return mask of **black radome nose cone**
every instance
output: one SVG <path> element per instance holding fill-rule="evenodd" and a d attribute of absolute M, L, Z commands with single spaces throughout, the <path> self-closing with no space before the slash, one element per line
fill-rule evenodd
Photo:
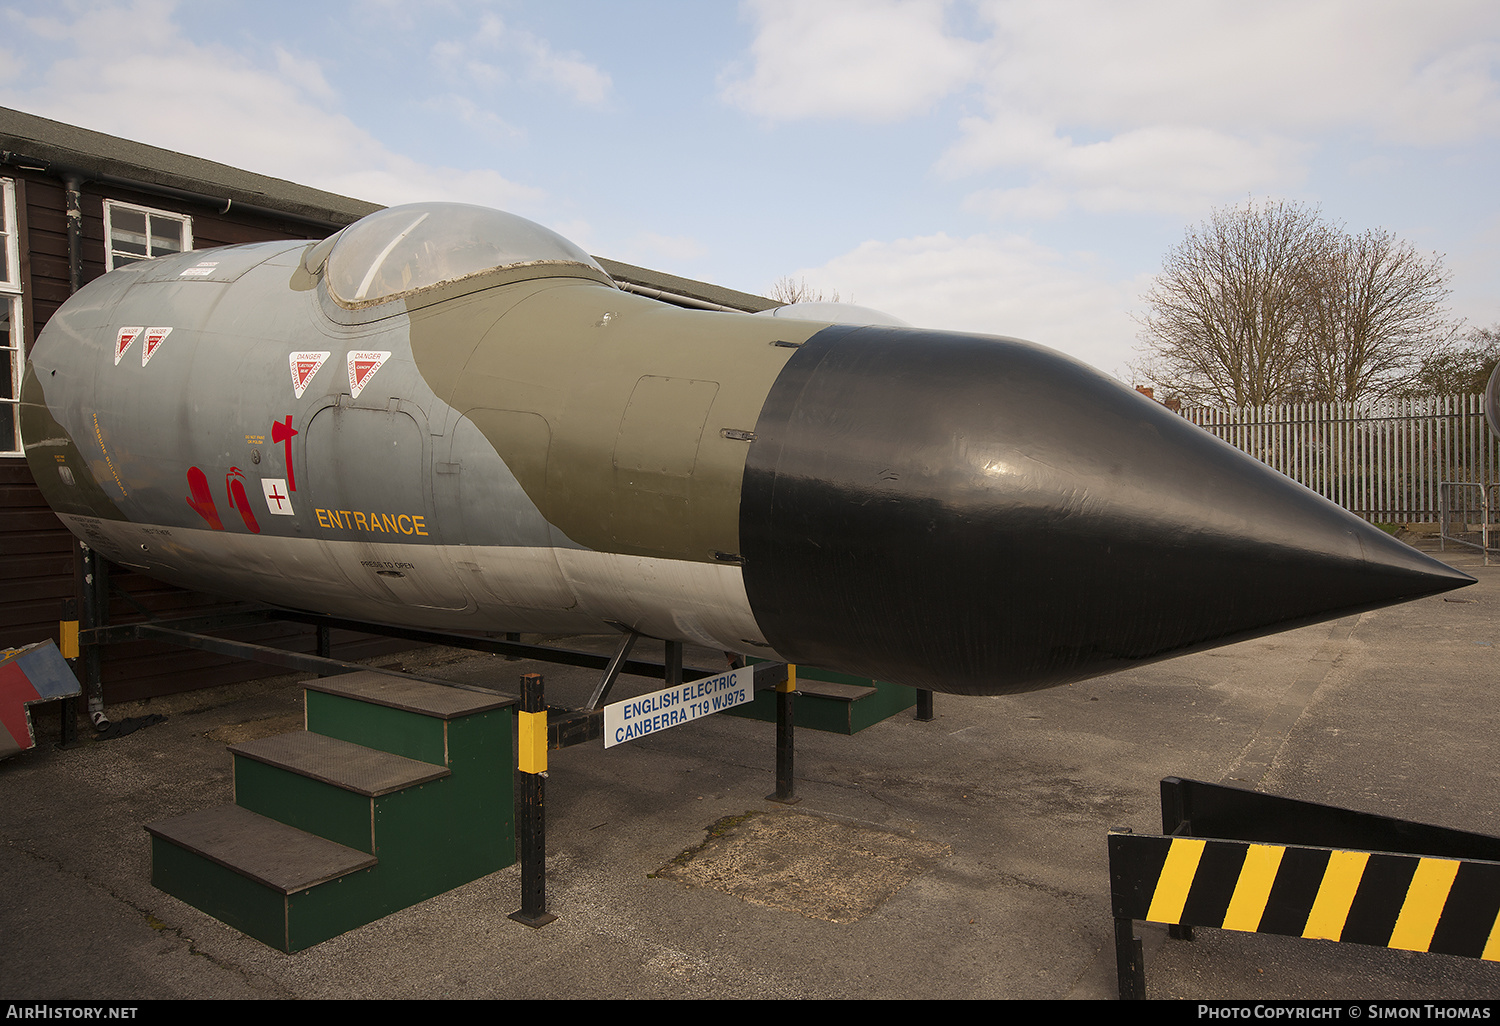
<path fill-rule="evenodd" d="M 1063 355 L 1017 340 L 907 329 L 833 326 L 815 335 L 789 361 L 763 408 L 748 457 L 740 508 L 746 591 L 767 641 L 785 658 L 946 693 L 997 694 L 1032 690 L 1456 588 L 1474 579 L 1429 558 L 1122 385 Z"/>

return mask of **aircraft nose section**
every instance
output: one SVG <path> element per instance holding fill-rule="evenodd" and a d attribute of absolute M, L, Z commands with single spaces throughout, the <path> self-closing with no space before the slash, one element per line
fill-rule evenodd
<path fill-rule="evenodd" d="M 741 501 L 741 546 L 747 595 L 766 639 L 783 657 L 947 693 L 996 694 L 1032 690 L 1198 649 L 1283 630 L 1470 584 L 1474 579 L 1414 550 L 1087 365 L 1026 342 L 910 329 L 835 326 L 815 334 L 790 360 L 766 400 L 748 456 Z"/>

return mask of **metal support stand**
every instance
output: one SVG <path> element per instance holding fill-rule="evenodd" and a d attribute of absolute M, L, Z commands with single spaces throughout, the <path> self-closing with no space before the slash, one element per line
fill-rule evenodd
<path fill-rule="evenodd" d="M 331 628 L 325 625 L 320 625 L 315 628 L 316 638 L 316 653 L 319 658 L 326 659 L 332 659 L 332 649 Z M 320 677 L 328 675 L 320 673 Z"/>
<path fill-rule="evenodd" d="M 777 686 L 776 791 L 766 799 L 784 804 L 795 804 L 801 800 L 794 793 L 794 701 L 796 690 L 795 670 L 789 665 L 787 669 L 787 679 Z"/>
<path fill-rule="evenodd" d="M 73 673 L 76 678 L 81 668 L 79 637 L 78 602 L 76 598 L 63 599 L 59 628 L 59 651 L 68 662 Z M 60 728 L 60 747 L 69 747 L 77 743 L 77 699 L 69 695 L 59 702 Z"/>
<path fill-rule="evenodd" d="M 79 591 L 82 599 L 81 626 L 91 640 L 95 632 L 108 626 L 109 601 L 107 561 L 86 544 L 80 543 L 79 575 L 80 579 Z M 102 650 L 97 641 L 90 640 L 82 650 L 84 694 L 90 721 L 96 731 L 104 731 L 110 726 L 104 711 L 102 680 Z"/>
<path fill-rule="evenodd" d="M 919 721 L 926 722 L 934 719 L 933 691 L 918 689 L 916 695 L 916 710 L 914 718 Z"/>
<path fill-rule="evenodd" d="M 666 672 L 665 681 L 665 687 L 670 688 L 680 686 L 683 682 L 683 642 L 670 640 L 665 642 L 665 656 L 664 663 Z"/>
<path fill-rule="evenodd" d="M 635 642 L 640 636 L 633 631 L 627 631 L 622 637 L 620 642 L 605 668 L 601 679 L 583 708 L 587 710 L 597 710 L 603 707 Z"/>
<path fill-rule="evenodd" d="M 543 679 L 541 674 L 523 674 L 518 720 L 520 787 L 516 799 L 516 825 L 520 851 L 522 904 L 509 918 L 533 928 L 544 926 L 558 918 L 546 911 L 545 890 L 545 818 L 544 811 L 546 756 L 548 744 Z"/>

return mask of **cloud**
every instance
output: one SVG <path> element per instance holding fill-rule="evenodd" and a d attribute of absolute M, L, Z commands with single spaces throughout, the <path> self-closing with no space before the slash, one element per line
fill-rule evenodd
<path fill-rule="evenodd" d="M 1091 0 L 1037 4 L 990 0 L 979 7 L 992 32 L 986 43 L 983 75 L 988 103 L 995 112 L 1020 110 L 1041 115 L 1058 124 L 1114 129 L 1169 123 L 1287 133 L 1353 126 L 1394 140 L 1421 143 L 1492 133 L 1500 126 L 1500 95 L 1494 75 L 1500 14 L 1492 3 L 1457 1 L 1419 6 L 1393 0 L 1267 0 L 1254 4 L 1156 0 L 1128 4 Z"/>
<path fill-rule="evenodd" d="M 424 200 L 464 200 L 523 212 L 540 204 L 545 192 L 511 181 L 488 169 L 466 170 L 425 163 L 393 151 L 337 110 L 339 99 L 315 61 L 273 49 L 261 60 L 218 44 L 199 43 L 186 37 L 175 22 L 172 3 L 141 0 L 131 4 L 91 5 L 66 21 L 66 15 L 14 19 L 26 32 L 43 41 L 65 41 L 68 49 L 24 83 L 11 82 L 0 88 L 0 103 L 47 117 L 350 196 L 387 204 Z"/>
<path fill-rule="evenodd" d="M 1295 190 L 1328 136 L 1401 146 L 1451 145 L 1500 135 L 1500 10 L 1489 0 L 1461 0 L 1419 5 L 1393 0 L 1267 0 L 1254 4 L 1197 0 L 1053 0 L 977 0 L 949 4 L 935 0 L 825 1 L 755 0 L 745 5 L 755 30 L 746 65 L 731 70 L 720 82 L 720 98 L 771 123 L 822 117 L 886 123 L 929 111 L 940 98 L 960 93 L 972 109 L 957 122 L 953 141 L 933 164 L 942 177 L 987 180 L 968 200 L 968 210 L 1006 217 L 1050 218 L 1068 210 L 1190 212 L 1249 193 Z"/>
<path fill-rule="evenodd" d="M 998 167 L 1017 168 L 1031 177 L 1035 185 L 977 191 L 967 198 L 964 208 L 994 217 L 1045 218 L 1073 207 L 1090 212 L 1133 211 L 1190 214 L 1225 198 L 1290 186 L 1303 178 L 1302 145 L 1281 137 L 1246 138 L 1199 126 L 1157 125 L 1125 131 L 1102 141 L 1080 144 L 1055 135 L 1042 146 L 1033 138 L 1008 135 L 1006 125 L 972 120 L 965 123 L 965 138 L 940 159 L 938 169 L 952 175 Z"/>
<path fill-rule="evenodd" d="M 581 103 L 597 106 L 605 102 L 611 87 L 611 77 L 574 53 L 559 54 L 553 51 L 546 42 L 527 33 L 523 44 L 531 62 L 531 73 L 535 78 L 560 86 Z"/>
<path fill-rule="evenodd" d="M 679 264 L 701 258 L 707 254 L 707 249 L 696 239 L 686 236 L 666 236 L 650 232 L 642 232 L 635 237 L 631 249 L 648 255 L 653 260 L 665 260 Z"/>
<path fill-rule="evenodd" d="M 945 32 L 943 24 L 947 4 L 936 0 L 819 0 L 814 4 L 797 0 L 754 0 L 746 5 L 756 25 L 750 68 L 734 67 L 720 81 L 720 97 L 726 102 L 767 121 L 844 116 L 868 122 L 896 121 L 919 113 L 968 80 L 975 68 L 979 50 L 972 42 Z"/>
<path fill-rule="evenodd" d="M 857 298 L 858 303 L 891 313 L 917 326 L 1021 337 L 1064 352 L 1111 373 L 1121 369 L 1132 356 L 1137 327 L 1131 317 L 1148 276 L 1120 278 L 1087 254 L 1064 254 L 1016 235 L 977 234 L 966 238 L 941 233 L 889 241 L 869 241 L 817 268 L 804 268 L 792 275 Z"/>
<path fill-rule="evenodd" d="M 439 41 L 432 48 L 433 57 L 451 73 L 460 72 L 474 85 L 483 89 L 492 89 L 517 77 L 559 88 L 576 102 L 592 106 L 603 105 L 612 87 L 611 77 L 575 52 L 557 53 L 545 39 L 526 30 L 508 26 L 499 16 L 485 14 L 474 32 L 462 38 Z"/>
<path fill-rule="evenodd" d="M 421 107 L 437 118 L 456 118 L 465 128 L 472 138 L 484 139 L 493 144 L 509 144 L 525 138 L 526 132 L 521 128 L 511 123 L 489 108 L 478 103 L 470 96 L 456 93 L 449 93 L 432 97 L 422 102 Z"/>
<path fill-rule="evenodd" d="M 1500 96 L 1494 74 L 1500 19 L 1492 6 L 1458 2 L 1437 7 L 1321 0 L 1244 5 L 1158 0 L 1126 5 L 1089 0 L 1041 5 L 991 1 L 980 9 L 991 30 L 980 75 L 988 115 L 968 117 L 934 168 L 949 178 L 1001 178 L 1005 183 L 970 194 L 965 208 L 997 218 L 1046 218 L 1067 210 L 1193 213 L 1233 197 L 1294 189 L 1302 183 L 1323 137 L 1350 134 L 1397 145 L 1428 145 L 1491 136 L 1500 131 Z"/>

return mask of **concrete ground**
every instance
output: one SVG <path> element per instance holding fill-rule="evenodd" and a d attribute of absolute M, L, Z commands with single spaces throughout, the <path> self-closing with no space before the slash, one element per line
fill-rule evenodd
<path fill-rule="evenodd" d="M 797 806 L 774 804 L 774 727 L 718 715 L 606 750 L 593 744 L 552 753 L 548 783 L 548 926 L 535 931 L 505 918 L 519 906 L 519 867 L 509 868 L 292 956 L 270 949 L 151 887 L 146 822 L 232 800 L 228 742 L 300 726 L 300 692 L 292 677 L 109 710 L 113 718 L 165 711 L 167 721 L 116 740 L 59 750 L 48 740 L 0 767 L 0 999 L 351 998 L 1113 998 L 1117 993 L 1105 834 L 1114 826 L 1157 832 L 1159 779 L 1180 775 L 1500 836 L 1495 688 L 1500 679 L 1500 569 L 1452 549 L 1440 557 L 1478 577 L 1476 587 L 1037 694 L 990 698 L 936 697 L 936 720 L 918 723 L 905 713 L 852 736 L 797 731 Z M 1189 944 L 1142 923 L 1148 993 L 1152 998 L 1494 998 L 1500 995 L 1500 965 L 1472 960 L 1205 929 Z M 514 691 L 520 672 L 544 672 L 553 704 L 582 702 L 594 673 L 431 648 L 401 657 L 407 668 Z M 642 694 L 661 685 L 624 677 L 621 689 Z M 39 732 L 56 736 L 56 714 L 37 712 Z"/>

